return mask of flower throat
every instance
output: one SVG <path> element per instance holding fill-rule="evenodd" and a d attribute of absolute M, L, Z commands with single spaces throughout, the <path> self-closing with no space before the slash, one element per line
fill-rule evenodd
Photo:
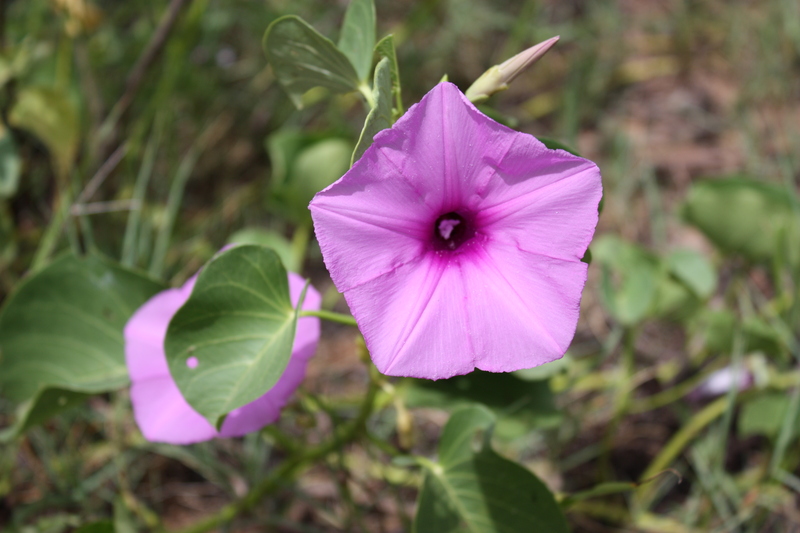
<path fill-rule="evenodd" d="M 457 249 L 464 243 L 472 238 L 475 232 L 468 220 L 457 212 L 449 212 L 440 216 L 435 220 L 433 230 L 433 239 L 434 247 L 438 250 L 448 250 L 452 251 Z"/>

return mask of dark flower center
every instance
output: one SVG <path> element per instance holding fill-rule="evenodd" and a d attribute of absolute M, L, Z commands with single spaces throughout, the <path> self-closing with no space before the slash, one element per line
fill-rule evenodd
<path fill-rule="evenodd" d="M 457 212 L 450 212 L 440 216 L 435 220 L 433 230 L 433 239 L 434 247 L 438 250 L 455 250 L 474 236 L 475 232 L 468 220 Z"/>

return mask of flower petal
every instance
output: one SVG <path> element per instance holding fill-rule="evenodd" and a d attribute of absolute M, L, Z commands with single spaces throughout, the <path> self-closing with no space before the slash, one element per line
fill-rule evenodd
<path fill-rule="evenodd" d="M 467 296 L 457 259 L 450 264 L 433 254 L 427 254 L 419 259 L 345 293 L 345 297 L 364 335 L 366 344 L 378 369 L 385 374 L 440 379 L 471 372 L 474 368 L 464 307 Z"/>
<path fill-rule="evenodd" d="M 479 184 L 487 181 L 494 172 L 494 167 L 503 157 L 514 137 L 518 133 L 492 120 L 475 108 L 454 84 L 440 83 L 398 121 L 392 129 L 385 130 L 376 136 L 373 146 L 411 183 L 416 186 L 433 210 L 440 214 L 473 204 L 482 194 Z"/>
<path fill-rule="evenodd" d="M 534 253 L 569 260 L 580 260 L 591 240 L 598 218 L 597 206 L 603 193 L 599 170 L 592 162 L 561 151 L 547 149 L 532 136 L 519 135 L 487 184 L 485 198 L 478 206 L 481 226 L 495 239 L 508 242 Z"/>
<path fill-rule="evenodd" d="M 467 309 L 472 344 L 476 350 L 476 368 L 496 372 L 507 372 L 537 366 L 560 358 L 567 350 L 574 335 L 578 319 L 581 294 L 587 275 L 587 265 L 579 261 L 568 261 L 535 255 L 508 245 L 489 241 L 473 255 L 473 262 L 464 262 L 465 279 L 470 289 L 470 299 Z"/>
<path fill-rule="evenodd" d="M 186 402 L 170 375 L 132 382 L 131 399 L 134 409 L 134 418 L 144 437 L 151 442 L 163 442 L 182 445 L 205 441 L 215 437 L 218 432 Z"/>
<path fill-rule="evenodd" d="M 368 150 L 351 170 L 340 180 L 315 196 L 309 207 L 311 212 L 318 241 L 325 250 L 325 263 L 338 289 L 343 291 L 389 272 L 419 256 L 424 249 L 428 234 L 427 221 L 434 215 L 416 189 L 400 176 L 394 168 L 374 150 Z M 384 245 L 391 241 L 391 246 Z"/>

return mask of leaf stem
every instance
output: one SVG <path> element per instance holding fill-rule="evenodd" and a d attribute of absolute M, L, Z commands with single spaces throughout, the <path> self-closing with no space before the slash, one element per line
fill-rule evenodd
<path fill-rule="evenodd" d="M 322 310 L 303 310 L 299 312 L 299 317 L 311 316 L 346 325 L 358 327 L 355 320 L 352 316 L 340 313 Z"/>
<path fill-rule="evenodd" d="M 367 83 L 363 82 L 358 87 L 359 92 L 364 96 L 369 111 L 376 106 L 375 97 L 372 90 Z"/>

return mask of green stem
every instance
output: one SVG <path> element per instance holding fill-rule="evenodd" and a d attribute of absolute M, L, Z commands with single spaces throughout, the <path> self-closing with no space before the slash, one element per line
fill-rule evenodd
<path fill-rule="evenodd" d="M 213 530 L 237 517 L 241 513 L 249 511 L 259 503 L 264 497 L 278 489 L 314 463 L 347 444 L 354 441 L 366 432 L 366 422 L 373 410 L 375 397 L 378 389 L 378 382 L 370 371 L 371 378 L 369 388 L 362 403 L 357 417 L 340 431 L 327 443 L 300 452 L 290 457 L 274 470 L 272 474 L 264 479 L 239 501 L 227 505 L 214 515 L 192 526 L 178 531 L 178 533 L 203 533 Z"/>
<path fill-rule="evenodd" d="M 670 404 L 683 398 L 690 392 L 695 389 L 709 377 L 712 373 L 721 367 L 715 366 L 711 371 L 697 374 L 697 375 L 663 391 L 632 403 L 628 413 L 635 414 L 651 411 Z"/>
<path fill-rule="evenodd" d="M 376 105 L 372 89 L 365 83 L 361 83 L 358 88 L 359 92 L 363 95 L 366 101 L 368 109 L 366 110 L 369 111 Z"/>
<path fill-rule="evenodd" d="M 781 468 L 781 464 L 795 432 L 796 421 L 798 417 L 798 412 L 800 412 L 800 388 L 795 388 L 791 396 L 788 408 L 784 417 L 771 460 L 769 468 L 771 475 L 777 478 Z"/>
<path fill-rule="evenodd" d="M 298 272 L 302 272 L 311 231 L 309 223 L 304 223 L 297 227 L 294 232 L 291 244 L 292 253 Z"/>
<path fill-rule="evenodd" d="M 303 310 L 299 312 L 299 317 L 311 316 L 346 325 L 358 327 L 355 320 L 352 316 L 340 313 L 322 310 Z"/>
<path fill-rule="evenodd" d="M 291 437 L 283 432 L 274 425 L 270 425 L 262 429 L 262 434 L 265 438 L 272 439 L 278 447 L 291 454 L 297 454 L 298 446 Z"/>
<path fill-rule="evenodd" d="M 68 187 L 60 188 L 60 193 L 57 202 L 56 211 L 40 242 L 39 246 L 32 262 L 31 271 L 35 271 L 41 268 L 45 265 L 57 244 L 70 210 L 72 201 L 71 194 Z"/>
<path fill-rule="evenodd" d="M 727 405 L 718 430 L 718 439 L 719 449 L 723 450 L 727 447 L 728 439 L 728 435 L 730 431 L 740 386 L 740 377 L 744 366 L 742 361 L 744 348 L 741 330 L 737 330 L 734 335 L 733 344 L 731 368 L 734 376 L 734 384 L 729 389 L 726 395 Z M 714 459 L 713 466 L 719 476 L 724 475 L 724 464 L 725 454 L 718 454 Z"/>
<path fill-rule="evenodd" d="M 654 459 L 643 474 L 641 479 L 649 479 L 667 468 L 700 433 L 715 420 L 725 414 L 728 409 L 730 400 L 728 397 L 721 397 L 697 413 L 676 433 L 671 438 Z M 634 496 L 633 507 L 638 511 L 645 511 L 652 502 L 655 495 L 656 486 L 651 485 L 639 488 Z M 735 399 L 736 403 L 740 403 L 761 392 L 752 389 L 738 394 Z M 794 383 L 781 383 L 773 382 L 769 385 L 774 389 L 783 389 L 791 387 Z"/>

